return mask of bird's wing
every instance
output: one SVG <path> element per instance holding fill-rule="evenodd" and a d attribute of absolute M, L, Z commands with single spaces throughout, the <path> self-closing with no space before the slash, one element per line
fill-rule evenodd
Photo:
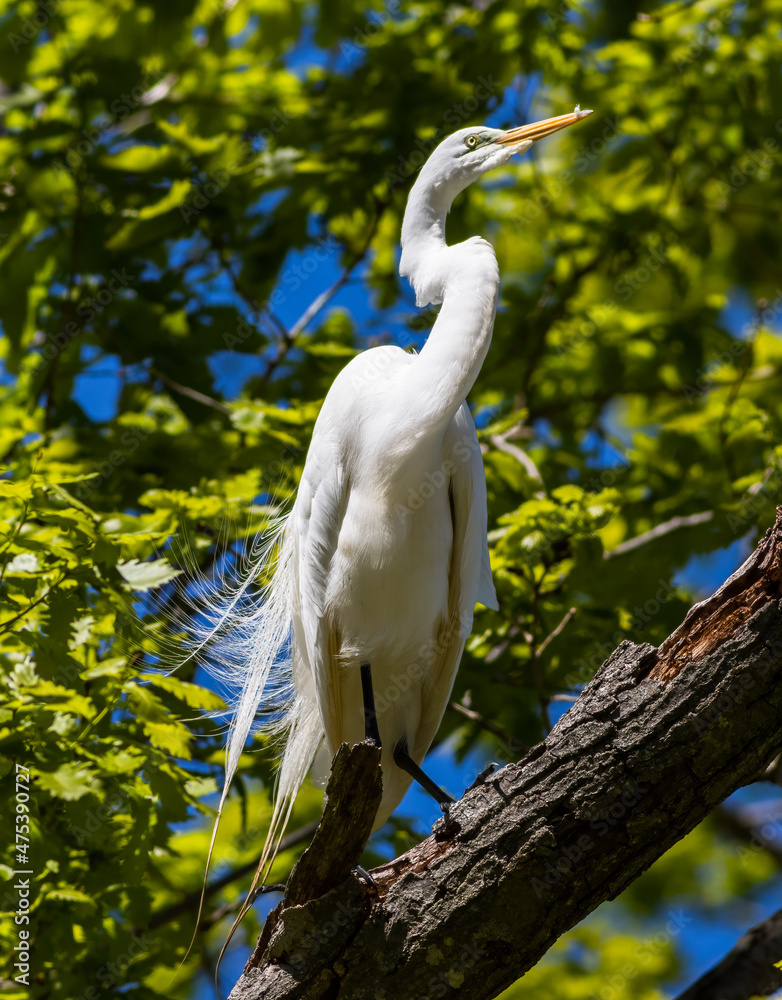
<path fill-rule="evenodd" d="M 458 567 L 459 581 L 459 593 L 460 635 L 465 639 L 472 630 L 474 606 L 477 602 L 491 609 L 499 610 L 492 578 L 487 535 L 487 495 L 485 473 L 480 447 L 469 407 L 465 402 L 457 413 L 452 426 L 452 433 L 458 442 L 451 445 L 451 450 L 457 455 L 456 468 L 451 481 L 453 500 L 454 539 L 461 536 L 461 550 Z M 457 459 L 463 455 L 463 462 Z"/>
<path fill-rule="evenodd" d="M 445 454 L 451 469 L 450 492 L 453 539 L 449 577 L 449 601 L 448 618 L 436 640 L 436 660 L 424 683 L 422 694 L 422 714 L 413 752 L 414 758 L 420 763 L 436 734 L 451 692 L 466 639 L 472 629 L 474 605 L 480 603 L 496 610 L 498 606 L 491 575 L 487 536 L 487 508 L 485 476 L 478 439 L 469 409 L 465 402 L 448 428 L 445 441 Z"/>
<path fill-rule="evenodd" d="M 313 692 L 329 745 L 336 749 L 343 729 L 338 656 L 342 641 L 327 613 L 327 590 L 332 561 L 337 548 L 351 487 L 349 466 L 346 457 L 367 416 L 367 408 L 373 397 L 400 367 L 407 367 L 413 360 L 398 347 L 383 346 L 366 351 L 351 361 L 340 373 L 330 389 L 315 426 L 290 523 L 293 539 L 292 607 L 294 628 L 293 679 L 297 693 Z"/>
<path fill-rule="evenodd" d="M 326 435 L 314 435 L 291 516 L 293 536 L 292 600 L 294 629 L 293 678 L 297 693 L 312 692 L 315 698 L 327 737 L 333 747 L 340 729 L 341 710 L 336 672 L 337 668 L 338 637 L 333 634 L 333 627 L 326 613 L 326 594 L 329 570 L 337 545 L 347 491 L 343 468 Z"/>

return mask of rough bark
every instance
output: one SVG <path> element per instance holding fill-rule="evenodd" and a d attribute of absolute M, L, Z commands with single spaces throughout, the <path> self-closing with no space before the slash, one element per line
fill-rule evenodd
<path fill-rule="evenodd" d="M 678 996 L 677 1000 L 749 1000 L 753 997 L 767 997 L 782 987 L 782 970 L 774 965 L 782 960 L 782 909 L 746 932 L 722 961 Z"/>
<path fill-rule="evenodd" d="M 302 905 L 325 894 L 343 882 L 356 866 L 369 837 L 382 795 L 381 751 L 379 746 L 364 742 L 350 748 L 343 743 L 335 757 L 327 789 L 324 814 L 313 840 L 292 871 L 286 887 L 284 906 Z"/>
<path fill-rule="evenodd" d="M 269 914 L 249 964 L 261 962 L 271 938 L 275 935 L 275 949 L 286 948 L 290 937 L 302 928 L 294 914 L 282 924 L 283 913 L 293 906 L 308 916 L 307 904 L 324 896 L 344 882 L 354 871 L 369 837 L 382 795 L 382 775 L 380 763 L 381 748 L 363 741 L 351 748 L 345 743 L 341 745 L 334 759 L 326 793 L 324 813 L 312 841 L 292 870 L 287 883 L 284 898 Z M 281 934 L 274 935 L 279 925 Z"/>
<path fill-rule="evenodd" d="M 369 891 L 353 875 L 316 900 L 284 910 L 253 956 L 230 998 L 236 1000 L 412 1000 L 448 996 L 458 988 L 461 1000 L 490 1000 L 535 965 L 555 941 L 603 901 L 612 899 L 737 788 L 755 779 L 782 748 L 782 588 L 781 583 L 782 507 L 776 523 L 747 562 L 710 599 L 692 608 L 683 624 L 660 648 L 623 642 L 548 737 L 518 762 L 477 781 L 451 810 L 449 824 L 439 821 L 430 837 L 393 862 L 373 871 L 379 892 Z"/>

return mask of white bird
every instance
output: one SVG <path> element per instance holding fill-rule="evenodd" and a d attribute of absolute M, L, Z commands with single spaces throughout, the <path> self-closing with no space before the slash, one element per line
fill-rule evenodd
<path fill-rule="evenodd" d="M 201 644 L 216 640 L 224 668 L 242 674 L 242 687 L 227 750 L 226 777 L 218 817 L 256 714 L 280 688 L 281 660 L 290 652 L 287 698 L 268 726 L 286 735 L 271 825 L 258 873 L 271 864 L 299 789 L 311 766 L 324 777 L 341 742 L 354 744 L 369 736 L 381 740 L 383 795 L 374 828 L 380 827 L 402 799 L 414 775 L 427 783 L 419 768 L 435 736 L 450 695 L 476 603 L 497 608 L 489 561 L 485 479 L 478 439 L 466 399 L 489 348 L 498 297 L 499 273 L 493 246 L 479 236 L 449 247 L 445 240 L 445 220 L 455 196 L 482 175 L 528 149 L 533 142 L 591 114 L 577 107 L 573 113 L 506 131 L 486 127 L 464 128 L 447 137 L 431 154 L 411 190 L 402 226 L 400 274 L 409 278 L 419 306 L 443 303 L 436 321 L 419 355 L 389 345 L 368 350 L 353 359 L 333 382 L 316 423 L 294 506 L 240 588 L 215 607 Z M 277 558 L 270 585 L 249 612 L 241 611 L 250 584 L 263 573 L 266 558 Z M 427 787 L 443 802 L 449 799 L 429 780 Z"/>

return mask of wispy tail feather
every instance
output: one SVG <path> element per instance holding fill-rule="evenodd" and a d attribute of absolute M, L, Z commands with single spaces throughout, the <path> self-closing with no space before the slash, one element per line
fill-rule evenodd
<path fill-rule="evenodd" d="M 295 800 L 324 735 L 316 704 L 302 692 L 294 692 L 291 664 L 293 561 L 292 543 L 285 530 L 286 516 L 277 519 L 231 572 L 231 580 L 221 576 L 216 592 L 201 585 L 197 614 L 190 620 L 184 660 L 196 659 L 226 693 L 232 712 L 227 738 L 224 783 L 211 836 L 194 935 L 184 961 L 193 945 L 204 902 L 207 876 L 223 809 L 246 742 L 252 731 L 261 731 L 285 744 L 275 790 L 272 816 L 258 869 L 248 895 L 221 951 L 221 958 L 235 930 L 251 903 L 256 886 L 265 882 L 288 823 Z"/>

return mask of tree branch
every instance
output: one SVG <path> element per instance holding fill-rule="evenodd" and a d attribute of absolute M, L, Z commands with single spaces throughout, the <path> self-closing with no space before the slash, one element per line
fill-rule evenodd
<path fill-rule="evenodd" d="M 774 966 L 782 957 L 782 910 L 779 910 L 766 920 L 754 926 L 743 935 L 723 960 L 678 996 L 677 1000 L 749 1000 L 753 997 L 768 997 L 782 986 L 782 970 Z"/>
<path fill-rule="evenodd" d="M 290 329 L 289 338 L 292 342 L 298 335 L 346 283 L 357 266 L 365 259 L 387 206 L 387 202 L 377 202 L 375 208 L 375 214 L 362 247 L 345 267 L 340 275 L 330 287 L 316 297 Z"/>
<path fill-rule="evenodd" d="M 712 598 L 692 608 L 685 621 L 660 648 L 623 642 L 545 740 L 519 761 L 476 781 L 429 837 L 404 855 L 372 872 L 379 891 L 374 896 L 351 877 L 314 901 L 284 909 L 230 996 L 234 1000 L 364 1000 L 369 995 L 411 1000 L 459 987 L 460 1000 L 490 1000 L 535 965 L 556 940 L 605 900 L 614 898 L 735 790 L 752 781 L 782 750 L 782 507 L 776 521 L 755 552 Z"/>

